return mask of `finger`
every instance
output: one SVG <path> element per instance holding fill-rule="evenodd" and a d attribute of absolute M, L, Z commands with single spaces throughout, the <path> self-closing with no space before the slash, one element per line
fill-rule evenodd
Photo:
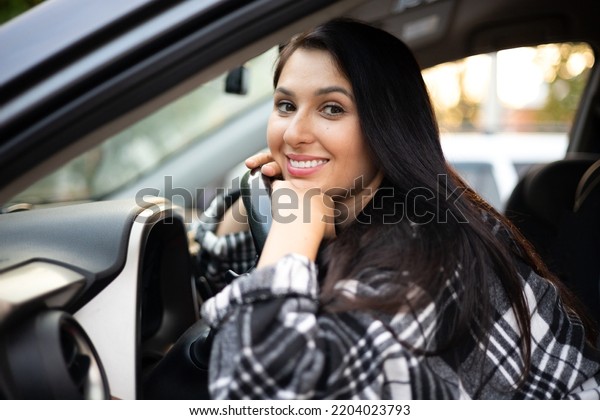
<path fill-rule="evenodd" d="M 261 172 L 265 175 L 269 177 L 274 178 L 279 177 L 282 173 L 282 171 L 279 165 L 275 162 L 269 162 L 271 163 L 264 164 L 261 168 Z"/>
<path fill-rule="evenodd" d="M 250 169 L 253 169 L 270 162 L 274 162 L 271 154 L 267 152 L 262 152 L 254 155 L 248 158 L 245 162 L 246 166 Z"/>

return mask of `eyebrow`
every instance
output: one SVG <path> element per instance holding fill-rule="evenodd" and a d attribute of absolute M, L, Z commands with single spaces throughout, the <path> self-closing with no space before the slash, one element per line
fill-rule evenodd
<path fill-rule="evenodd" d="M 353 95 L 346 89 L 342 87 L 338 86 L 331 86 L 322 88 L 315 91 L 315 96 L 320 96 L 335 92 L 343 94 L 348 97 L 352 100 L 354 100 Z M 288 96 L 295 96 L 293 92 L 283 87 L 278 87 L 274 90 Z"/>
<path fill-rule="evenodd" d="M 274 90 L 277 92 L 279 92 L 285 95 L 290 96 L 295 96 L 292 91 L 289 90 L 283 87 L 278 87 Z"/>
<path fill-rule="evenodd" d="M 342 87 L 338 86 L 329 86 L 331 87 L 327 87 L 319 89 L 315 92 L 315 96 L 319 96 L 324 95 L 335 92 L 343 94 L 353 100 L 354 100 L 353 95 L 346 89 Z"/>

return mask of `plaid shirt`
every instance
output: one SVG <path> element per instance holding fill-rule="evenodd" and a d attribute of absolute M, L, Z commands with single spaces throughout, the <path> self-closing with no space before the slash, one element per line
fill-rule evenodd
<path fill-rule="evenodd" d="M 272 266 L 258 269 L 235 279 L 202 307 L 202 317 L 217 331 L 211 354 L 209 377 L 211 396 L 220 399 L 436 399 L 477 397 L 491 399 L 517 399 L 600 398 L 600 354 L 586 344 L 580 320 L 567 313 L 553 285 L 524 265 L 519 267 L 531 314 L 531 370 L 523 382 L 518 386 L 523 369 L 519 330 L 509 301 L 497 279 L 491 281 L 491 299 L 495 309 L 494 323 L 487 332 L 490 341 L 482 343 L 475 335 L 461 343 L 455 354 L 461 356 L 453 360 L 421 354 L 410 349 L 403 342 L 421 349 L 435 342 L 445 316 L 456 311 L 456 286 L 461 284 L 458 269 L 448 281 L 446 290 L 438 299 L 416 314 L 401 312 L 392 316 L 359 311 L 332 313 L 322 311 L 319 302 L 318 266 L 303 256 L 290 254 Z M 217 244 L 217 256 L 236 256 L 235 246 L 240 244 L 247 268 L 252 266 L 250 233 L 209 239 L 212 228 L 205 224 L 200 230 L 198 238 L 202 246 Z M 348 296 L 372 296 L 378 293 L 375 287 L 387 274 L 370 269 L 360 278 L 340 281 L 337 286 Z M 222 268 L 225 260 L 217 258 L 211 270 Z M 211 249 L 204 248 L 203 252 L 212 253 Z"/>

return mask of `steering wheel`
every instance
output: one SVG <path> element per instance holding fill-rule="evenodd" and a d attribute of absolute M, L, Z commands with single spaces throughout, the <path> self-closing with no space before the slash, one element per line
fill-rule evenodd
<path fill-rule="evenodd" d="M 272 223 L 271 202 L 271 179 L 261 173 L 260 168 L 256 168 L 245 173 L 241 180 L 241 195 L 243 202 L 248 214 L 248 222 L 258 257 L 261 254 Z"/>

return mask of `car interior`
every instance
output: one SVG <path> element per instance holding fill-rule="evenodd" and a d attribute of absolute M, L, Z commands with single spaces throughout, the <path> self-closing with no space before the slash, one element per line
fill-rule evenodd
<path fill-rule="evenodd" d="M 560 54 L 568 49 L 583 64 L 548 89 L 578 88 L 576 98 L 562 94 L 562 102 L 572 101 L 572 112 L 560 123 L 567 150 L 550 162 L 531 160 L 518 174 L 511 163 L 489 164 L 509 147 L 504 142 L 495 149 L 483 145 L 491 160 L 483 162 L 470 157 L 462 162 L 467 182 L 495 183 L 510 178 L 512 182 L 489 198 L 527 238 L 555 274 L 581 299 L 591 318 L 600 324 L 600 68 L 594 58 L 600 50 L 598 6 L 594 0 L 440 0 L 174 1 L 158 0 L 110 1 L 48 0 L 0 26 L 0 179 L 0 399 L 206 399 L 211 333 L 198 316 L 206 292 L 195 263 L 198 247 L 192 238 L 199 214 L 219 191 L 245 187 L 245 197 L 254 197 L 258 182 L 243 177 L 243 159 L 265 148 L 265 129 L 272 102 L 272 70 L 279 46 L 292 35 L 339 15 L 361 20 L 391 32 L 410 46 L 424 72 L 450 62 L 455 70 L 468 57 L 500 57 L 500 51 L 551 45 Z M 517 67 L 511 82 L 527 75 L 524 69 Z M 494 170 L 495 179 L 483 174 L 485 164 Z M 544 145 L 534 148 L 532 154 L 544 155 Z M 491 138 L 493 134 L 486 125 L 480 134 Z M 554 126 L 536 134 L 551 134 Z M 509 138 L 523 133 L 500 133 Z M 564 67 L 571 57 L 563 55 Z"/>

